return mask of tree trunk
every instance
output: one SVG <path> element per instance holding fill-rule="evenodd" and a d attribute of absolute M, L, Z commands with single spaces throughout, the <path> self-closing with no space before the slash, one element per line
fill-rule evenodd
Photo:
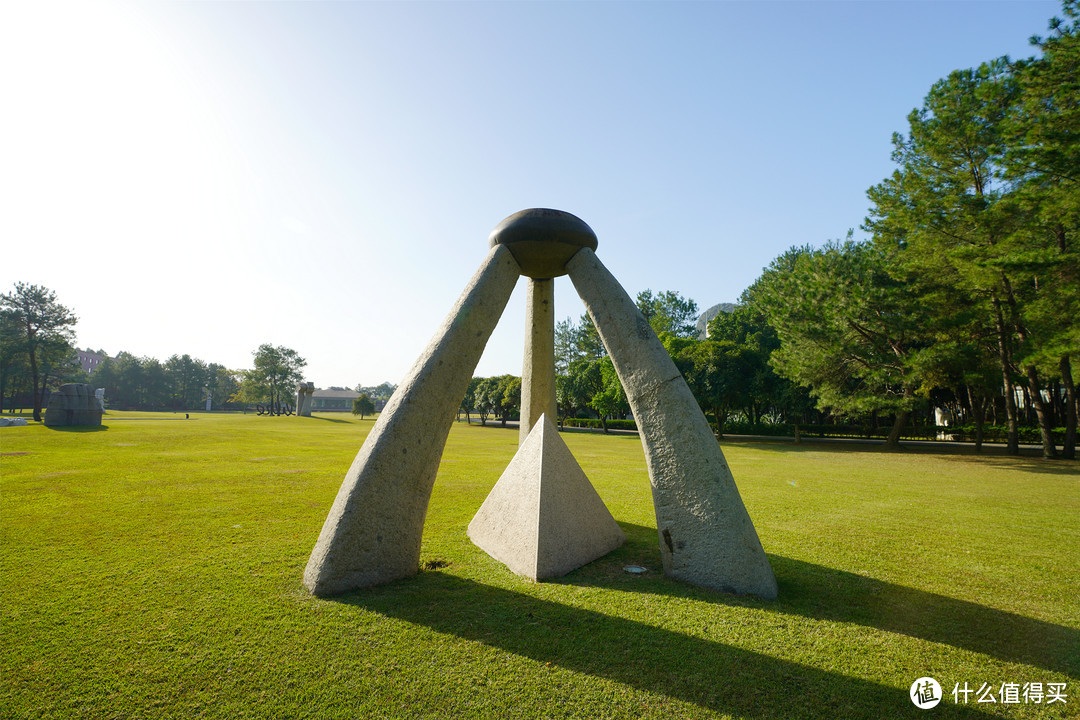
<path fill-rule="evenodd" d="M 1014 386 L 1011 377 L 1011 363 L 1009 355 L 1008 342 L 999 298 L 994 298 L 993 303 L 995 310 L 995 319 L 999 350 L 999 358 L 1002 369 L 1008 429 L 1007 448 L 1007 454 L 1014 455 L 1019 455 L 1018 438 L 1018 421 Z"/>
<path fill-rule="evenodd" d="M 1024 415 L 1025 425 L 1029 426 L 1033 424 L 1033 413 L 1034 403 L 1027 385 L 1021 385 L 1020 388 L 1023 396 L 1024 406 Z"/>
<path fill-rule="evenodd" d="M 1070 356 L 1066 355 L 1060 359 L 1059 366 L 1065 391 L 1064 415 L 1065 419 L 1065 433 L 1063 444 L 1062 457 L 1068 459 L 1075 459 L 1075 452 L 1077 425 L 1077 407 L 1075 387 L 1071 372 Z"/>
<path fill-rule="evenodd" d="M 604 434 L 608 434 L 609 432 L 604 414 L 598 413 L 602 428 Z"/>
<path fill-rule="evenodd" d="M 50 373 L 48 367 L 41 375 L 40 381 L 41 385 L 40 390 L 40 394 L 35 399 L 35 404 L 39 409 L 47 412 L 47 403 L 46 396 Z"/>
<path fill-rule="evenodd" d="M 883 449 L 887 451 L 896 451 L 902 449 L 900 443 L 900 438 L 903 428 L 910 416 L 910 410 L 903 410 L 898 412 L 895 418 L 894 423 L 890 431 Z M 913 390 L 910 387 L 904 386 L 904 398 L 910 401 L 914 396 Z"/>
<path fill-rule="evenodd" d="M 984 430 L 986 399 L 980 395 L 978 402 L 976 402 L 975 396 L 970 385 L 966 386 L 968 398 L 976 424 L 975 438 L 974 439 L 976 453 L 981 452 L 982 448 Z"/>
<path fill-rule="evenodd" d="M 1063 411 L 1062 386 L 1060 381 L 1054 380 L 1049 389 L 1050 402 L 1048 408 L 1050 415 L 1050 422 L 1052 428 L 1066 423 L 1064 421 L 1065 415 Z"/>
<path fill-rule="evenodd" d="M 721 419 L 722 415 L 719 407 L 715 406 L 714 405 L 713 409 L 716 426 L 716 434 L 718 438 L 723 438 L 723 423 Z"/>
<path fill-rule="evenodd" d="M 897 413 L 892 427 L 885 443 L 883 449 L 889 451 L 894 451 L 902 449 L 900 443 L 900 438 L 903 428 L 909 418 L 910 412 L 905 410 Z"/>
<path fill-rule="evenodd" d="M 44 389 L 41 385 L 40 380 L 35 353 L 31 350 L 29 357 L 31 366 L 33 389 L 32 387 L 33 407 L 33 420 L 40 423 L 42 419 L 41 414 L 43 402 L 42 396 Z"/>
<path fill-rule="evenodd" d="M 1042 397 L 1037 370 L 1034 365 L 1027 365 L 1026 370 L 1029 391 L 1039 423 L 1043 449 L 1043 457 L 1050 459 L 1057 457 L 1056 447 L 1053 440 L 1049 414 L 1045 407 Z"/>

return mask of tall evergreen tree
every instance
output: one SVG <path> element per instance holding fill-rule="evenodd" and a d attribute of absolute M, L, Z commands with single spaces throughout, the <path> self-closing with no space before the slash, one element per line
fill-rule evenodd
<path fill-rule="evenodd" d="M 771 362 L 780 374 L 810 389 L 820 409 L 846 415 L 886 411 L 895 417 L 885 447 L 898 447 L 901 431 L 917 401 L 910 357 L 922 347 L 923 307 L 889 272 L 889 257 L 875 246 L 849 240 L 842 243 L 832 242 L 822 249 L 794 248 L 774 262 L 755 286 L 755 298 L 779 336 L 782 346 L 772 354 Z"/>
<path fill-rule="evenodd" d="M 1054 323 L 1072 324 L 1061 312 L 1062 293 L 1046 293 L 1048 280 L 1070 275 L 1062 270 L 1070 255 L 1061 247 L 1062 235 L 1040 220 L 1040 202 L 1060 196 L 1054 189 L 1061 183 L 1037 171 L 1032 159 L 1048 159 L 1043 164 L 1054 165 L 1059 154 L 1046 148 L 1017 149 L 1017 137 L 1036 137 L 1037 132 L 1024 134 L 1024 83 L 1019 79 L 1017 67 L 1039 68 L 1038 60 L 1015 65 L 1004 57 L 971 69 L 956 71 L 934 84 L 923 105 L 909 115 L 909 135 L 894 135 L 894 159 L 900 167 L 891 177 L 868 191 L 873 205 L 866 225 L 880 246 L 895 254 L 908 273 L 928 278 L 976 301 L 970 336 L 979 335 L 979 326 L 992 326 L 1008 415 L 1010 453 L 1018 452 L 1017 385 L 1023 386 L 1039 420 L 1044 456 L 1055 456 L 1050 412 L 1043 398 L 1039 361 Z M 938 304 L 938 325 L 955 317 L 953 304 Z"/>
<path fill-rule="evenodd" d="M 20 328 L 19 343 L 29 366 L 33 396 L 33 419 L 40 422 L 46 384 L 43 380 L 43 370 L 72 354 L 74 337 L 73 327 L 77 321 L 75 314 L 57 301 L 55 292 L 44 287 L 25 283 L 17 282 L 12 292 L 0 295 L 0 307 L 14 313 L 12 317 Z"/>
<path fill-rule="evenodd" d="M 1066 0 L 1063 4 L 1064 18 L 1051 19 L 1049 36 L 1031 38 L 1043 55 L 1013 65 L 1020 94 L 1004 127 L 1007 140 L 1004 174 L 1013 184 L 1016 204 L 1026 219 L 1017 234 L 1031 250 L 1030 261 L 1037 263 L 1032 281 L 1037 291 L 1026 309 L 1026 329 L 1031 339 L 1020 363 L 1026 368 L 1037 367 L 1044 376 L 1059 376 L 1065 388 L 1063 456 L 1074 459 L 1079 401 L 1071 369 L 1080 348 L 1080 257 L 1078 238 L 1080 231 L 1080 1 Z"/>

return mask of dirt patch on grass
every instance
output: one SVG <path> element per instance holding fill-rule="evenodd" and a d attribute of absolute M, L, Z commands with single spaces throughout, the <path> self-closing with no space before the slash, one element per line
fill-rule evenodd
<path fill-rule="evenodd" d="M 0 456 L 23 456 L 33 454 L 30 452 L 22 451 L 20 452 L 6 452 L 0 453 Z"/>

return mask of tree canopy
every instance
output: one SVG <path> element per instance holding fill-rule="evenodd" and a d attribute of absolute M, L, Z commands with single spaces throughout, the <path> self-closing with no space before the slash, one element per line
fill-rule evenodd
<path fill-rule="evenodd" d="M 296 384 L 303 379 L 302 371 L 308 362 L 294 350 L 283 346 L 275 346 L 268 343 L 259 346 L 254 352 L 254 368 L 246 372 L 243 384 L 243 391 L 249 402 L 258 402 L 263 399 L 271 405 L 287 403 L 293 392 Z"/>
<path fill-rule="evenodd" d="M 366 415 L 373 414 L 375 410 L 375 404 L 371 398 L 366 393 L 362 393 L 358 397 L 354 399 L 352 407 L 352 414 L 359 415 L 363 420 Z"/>

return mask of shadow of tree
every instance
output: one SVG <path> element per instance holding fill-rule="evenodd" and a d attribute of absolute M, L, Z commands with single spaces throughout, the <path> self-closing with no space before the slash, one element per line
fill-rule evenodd
<path fill-rule="evenodd" d="M 350 424 L 348 420 L 312 415 L 311 414 L 310 419 L 324 421 L 334 423 Z"/>
<path fill-rule="evenodd" d="M 336 601 L 413 623 L 535 660 L 692 703 L 710 710 L 747 718 L 818 718 L 829 715 L 865 719 L 924 717 L 908 698 L 907 689 L 899 689 L 622 618 L 560 604 L 438 572 L 423 572 L 413 578 L 343 596 Z M 973 707 L 944 702 L 934 710 L 938 717 L 964 718 L 990 717 Z"/>
<path fill-rule="evenodd" d="M 976 452 L 974 446 L 966 444 L 934 443 L 913 444 L 901 442 L 902 454 L 921 455 L 933 455 L 944 460 L 954 459 L 959 462 L 977 462 L 982 459 L 992 459 L 995 467 L 1003 466 L 1025 471 L 1055 474 L 1080 474 L 1080 465 L 1077 461 L 1060 459 L 1050 460 L 1042 458 L 1041 449 L 1029 446 L 1022 447 L 1019 455 L 1009 455 L 1003 445 L 984 445 L 982 452 Z M 811 438 L 797 444 L 792 440 L 782 438 L 746 437 L 732 436 L 721 441 L 721 448 L 738 447 L 788 454 L 815 452 L 840 453 L 881 453 L 883 441 L 868 441 L 856 439 L 824 438 Z"/>
<path fill-rule="evenodd" d="M 779 585 L 779 599 L 770 602 L 720 593 L 672 580 L 663 575 L 656 529 L 620 522 L 628 541 L 622 548 L 566 576 L 551 582 L 693 598 L 706 601 L 741 606 L 754 605 L 781 613 L 816 619 L 856 624 L 988 655 L 1004 661 L 1022 663 L 1080 678 L 1080 629 L 1058 625 L 962 600 L 777 555 L 768 555 Z M 626 574 L 621 568 L 628 563 L 643 564 L 653 572 L 643 577 Z"/>

